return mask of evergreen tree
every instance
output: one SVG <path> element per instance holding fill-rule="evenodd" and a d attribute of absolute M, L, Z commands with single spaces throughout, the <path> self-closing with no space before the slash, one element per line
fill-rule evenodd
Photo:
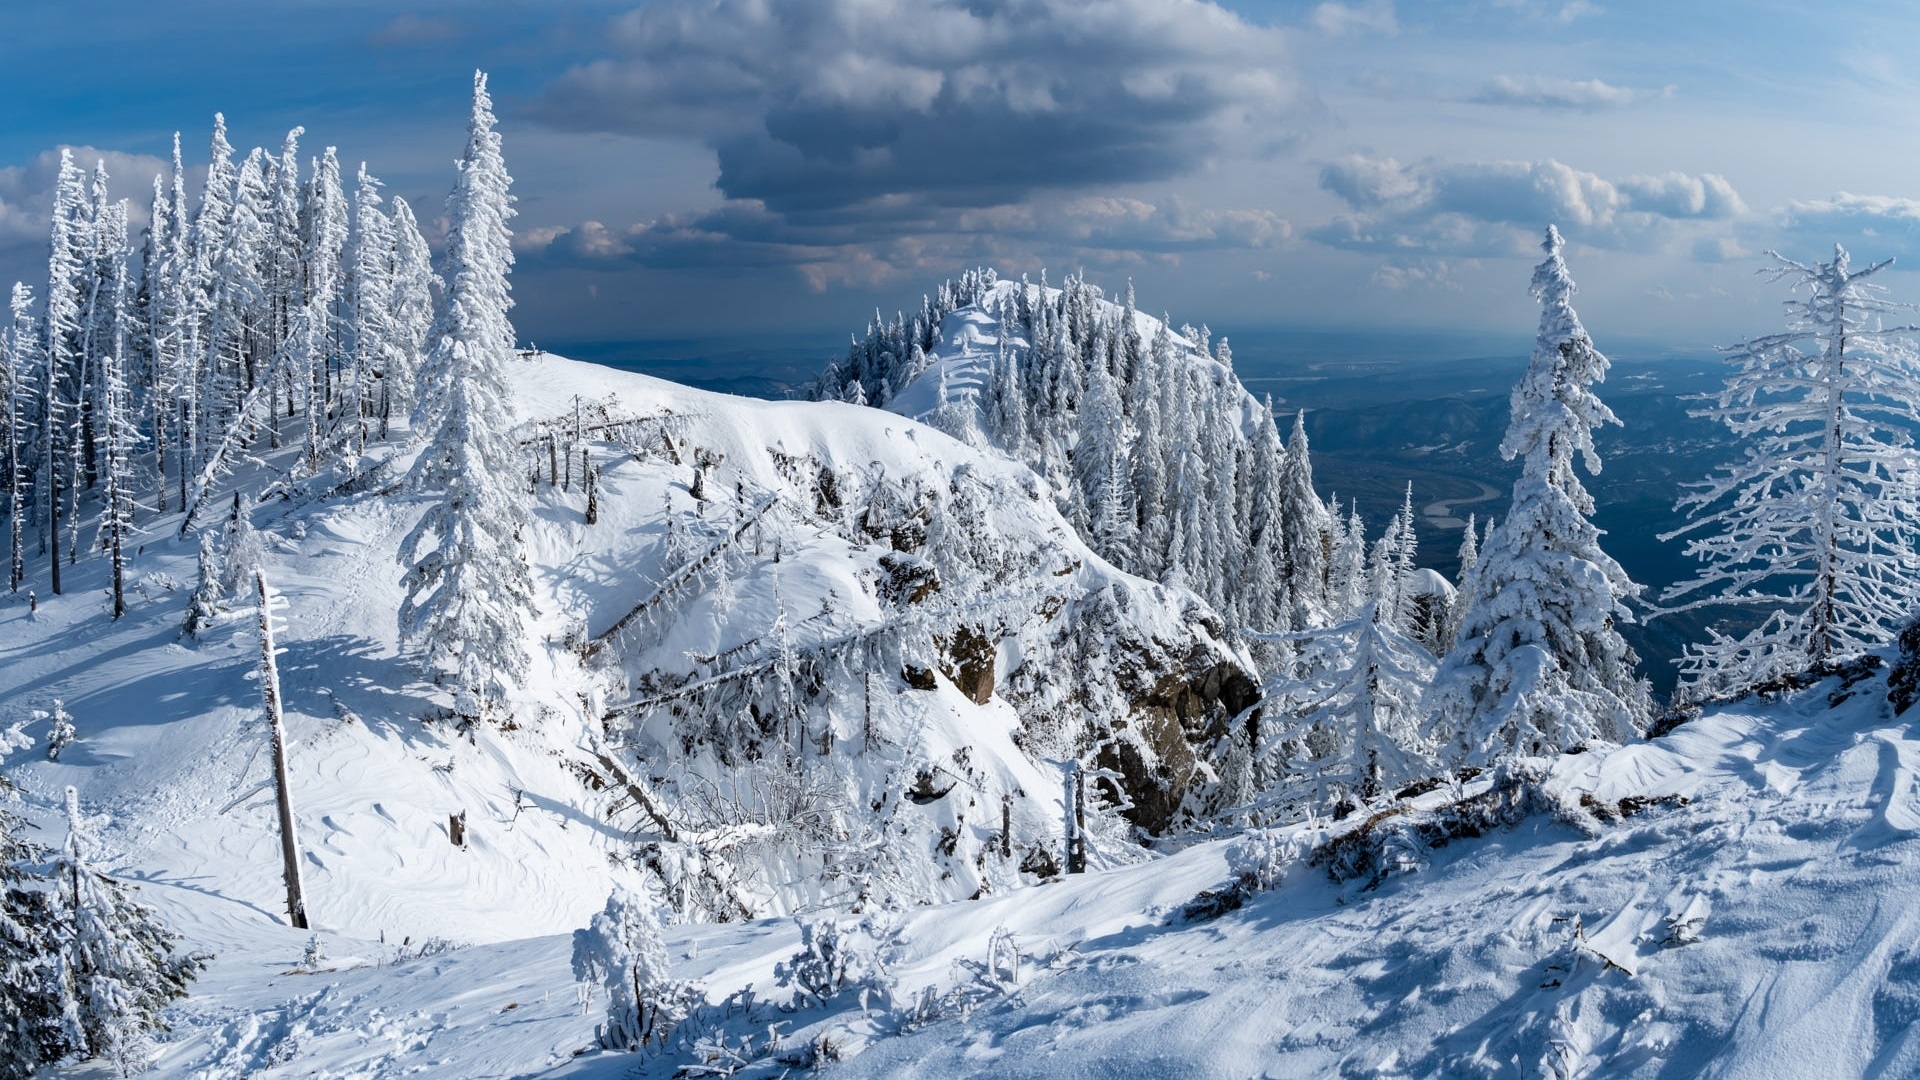
<path fill-rule="evenodd" d="M 101 547 L 109 557 L 111 577 L 112 617 L 117 620 L 125 611 L 126 539 L 133 526 L 134 455 L 140 438 L 126 368 L 131 319 L 127 303 L 127 264 L 124 251 L 115 263 L 111 289 L 113 314 L 111 344 L 104 358 L 100 428 L 102 428 L 105 489 L 99 527 Z"/>
<path fill-rule="evenodd" d="M 422 372 L 422 396 L 412 426 L 427 439 L 408 478 L 411 489 L 437 496 L 402 546 L 401 558 L 411 564 L 400 619 L 402 638 L 424 653 L 429 668 L 455 679 L 456 712 L 477 717 L 529 668 L 526 621 L 532 609 L 532 587 L 520 545 L 530 510 L 514 443 L 505 368 L 513 359 L 514 335 L 509 319 L 512 199 L 484 74 L 476 72 L 469 140 L 448 205 L 447 301 L 433 331 L 434 348 Z"/>
<path fill-rule="evenodd" d="M 415 406 L 417 372 L 426 355 L 433 322 L 434 293 L 442 284 L 432 268 L 431 255 L 409 205 L 397 196 L 392 200 L 393 210 L 391 221 L 394 243 L 394 290 L 391 319 L 393 349 L 389 352 L 390 365 L 381 381 L 381 434 L 386 437 L 392 415 L 407 416 Z"/>
<path fill-rule="evenodd" d="M 310 473 L 320 470 L 322 444 L 329 427 L 336 361 L 340 353 L 340 306 L 344 285 L 344 254 L 348 236 L 348 214 L 335 149 L 329 146 L 314 165 L 306 206 L 308 228 L 305 255 L 306 300 L 300 322 L 302 368 L 298 375 L 304 382 L 306 421 L 306 467 Z"/>
<path fill-rule="evenodd" d="M 1728 357 L 1736 367 L 1711 407 L 1692 414 L 1718 419 L 1749 442 L 1745 455 L 1699 485 L 1678 504 L 1692 520 L 1662 538 L 1689 536 L 1685 552 L 1704 562 L 1698 577 L 1672 585 L 1662 596 L 1675 612 L 1713 604 L 1775 609 L 1762 627 L 1740 639 L 1718 634 L 1711 645 L 1695 648 L 1687 665 L 1690 682 L 1713 682 L 1730 689 L 1882 644 L 1914 606 L 1920 517 L 1912 482 L 1920 463 L 1910 432 L 1920 417 L 1920 365 L 1909 342 L 1913 327 L 1880 325 L 1903 312 L 1871 278 L 1893 260 L 1852 271 L 1848 252 L 1836 245 L 1833 261 L 1810 266 L 1774 254 L 1773 279 L 1790 281 L 1800 295 L 1788 303 L 1789 329 L 1742 343 Z"/>
<path fill-rule="evenodd" d="M 1644 727 L 1650 707 L 1647 689 L 1634 670 L 1638 659 L 1620 636 L 1615 623 L 1632 619 L 1624 603 L 1641 591 L 1599 546 L 1600 531 L 1588 520 L 1594 504 L 1575 472 L 1576 459 L 1596 474 L 1601 466 L 1591 439 L 1595 425 L 1619 422 L 1590 388 L 1605 376 L 1609 361 L 1595 348 L 1570 304 L 1574 285 L 1566 269 L 1559 232 L 1549 226 L 1531 289 L 1543 307 L 1538 336 L 1527 372 L 1512 392 L 1510 425 L 1500 450 L 1505 458 L 1523 460 L 1508 515 L 1480 553 L 1475 592 L 1459 599 L 1467 608 L 1455 644 L 1436 677 L 1431 700 L 1456 764 L 1476 764 L 1507 755 L 1548 753 L 1595 740 L 1622 742 Z"/>
<path fill-rule="evenodd" d="M 355 454 L 364 453 L 370 419 L 377 407 L 372 388 L 375 378 L 382 379 L 391 367 L 395 347 L 392 323 L 395 293 L 393 232 L 390 219 L 380 209 L 379 181 L 370 175 L 363 162 L 357 175 L 352 266 L 352 340 L 351 395 L 346 403 L 346 414 Z"/>
<path fill-rule="evenodd" d="M 1303 410 L 1296 412 L 1280 478 L 1280 509 L 1279 520 L 1283 575 L 1294 606 L 1293 625 L 1302 628 L 1324 623 L 1332 605 L 1328 587 L 1330 546 L 1327 542 L 1335 523 L 1315 492 Z"/>
<path fill-rule="evenodd" d="M 588 927 L 573 932 L 572 968 L 577 981 L 602 984 L 608 995 L 607 1020 L 595 1032 L 601 1046 L 613 1050 L 642 1050 L 650 1043 L 664 1044 L 676 1025 L 686 1018 L 698 996 L 696 989 L 671 977 L 659 919 L 652 902 L 617 885 L 603 910 L 593 917 Z"/>
<path fill-rule="evenodd" d="M 70 931 L 64 910 L 53 902 L 55 894 L 50 882 L 34 868 L 45 860 L 46 852 L 26 836 L 26 824 L 13 810 L 14 791 L 11 782 L 0 773 L 0 1080 L 24 1080 L 40 1065 L 56 1062 L 82 1050 L 78 1012 L 63 974 L 60 944 Z M 0 732 L 0 753 L 21 748 L 27 740 Z"/>
<path fill-rule="evenodd" d="M 71 921 L 65 943 L 63 973 L 78 1016 L 81 1053 L 111 1060 L 125 1072 L 139 1071 L 148 1053 L 148 1032 L 165 1029 L 159 1014 L 171 1001 L 186 994 L 188 984 L 206 964 L 206 957 L 176 952 L 178 937 L 159 922 L 152 911 L 132 900 L 124 886 L 94 867 L 99 843 L 95 831 L 102 819 L 83 816 L 74 787 L 66 788 L 67 838 L 53 865 L 62 905 Z"/>
<path fill-rule="evenodd" d="M 44 318 L 43 385 L 40 397 L 42 466 L 45 503 L 43 545 L 49 553 L 50 589 L 56 596 L 62 592 L 60 538 L 63 523 L 62 505 L 69 496 L 77 455 L 70 425 L 79 414 L 79 397 L 83 365 L 83 347 L 81 339 L 82 285 L 89 239 L 86 234 L 86 203 L 80 170 L 73 164 L 70 151 L 63 149 L 53 202 L 46 313 Z"/>
<path fill-rule="evenodd" d="M 15 282 L 10 299 L 10 319 L 0 342 L 6 377 L 4 405 L 5 473 L 9 515 L 10 545 L 9 591 L 17 594 L 26 574 L 25 532 L 33 453 L 33 414 L 37 353 L 31 291 L 25 284 Z"/>
<path fill-rule="evenodd" d="M 1342 801 L 1363 803 L 1431 774 L 1436 765 L 1428 735 L 1421 727 L 1426 715 L 1421 699 L 1434 673 L 1434 662 L 1425 649 L 1390 625 L 1383 600 L 1367 601 L 1355 618 L 1311 635 L 1300 666 L 1310 674 L 1304 680 L 1286 687 L 1279 696 L 1289 715 L 1274 734 L 1275 741 L 1291 747 L 1297 778 L 1290 786 L 1304 791 L 1316 806 Z"/>

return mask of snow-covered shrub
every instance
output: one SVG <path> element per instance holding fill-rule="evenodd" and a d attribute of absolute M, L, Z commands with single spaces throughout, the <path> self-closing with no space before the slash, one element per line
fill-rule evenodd
<path fill-rule="evenodd" d="M 1561 820 L 1567 812 L 1561 799 L 1546 789 L 1547 763 L 1537 759 L 1509 759 L 1496 766 L 1489 789 L 1428 812 L 1403 802 L 1377 811 L 1315 850 L 1307 862 L 1324 868 L 1334 882 L 1366 878 L 1366 889 L 1375 887 L 1392 874 L 1415 872 L 1426 864 L 1427 852 L 1455 839 L 1476 837 L 1499 828 L 1511 827 L 1531 815 L 1544 814 Z"/>
<path fill-rule="evenodd" d="M 1274 830 L 1253 830 L 1227 849 L 1228 867 L 1235 883 L 1248 891 L 1266 891 L 1278 888 L 1282 884 L 1289 869 L 1299 861 L 1302 851 L 1302 843 L 1293 836 Z"/>
<path fill-rule="evenodd" d="M 76 734 L 71 715 L 65 711 L 61 699 L 55 697 L 50 711 L 34 710 L 32 716 L 34 720 L 46 720 L 49 724 L 46 745 L 46 756 L 49 761 L 57 761 L 61 752 L 74 741 Z"/>
<path fill-rule="evenodd" d="M 795 1007 L 803 1007 L 810 997 L 815 1004 L 823 1004 L 843 993 L 856 993 L 863 1013 L 876 996 L 890 1002 L 896 983 L 890 967 L 900 952 L 900 926 L 896 919 L 885 913 L 872 913 L 855 922 L 843 923 L 832 918 L 800 923 L 801 943 L 798 951 L 775 967 L 777 986 L 795 988 Z"/>
<path fill-rule="evenodd" d="M 187 636 L 194 636 L 218 617 L 218 604 L 224 594 L 221 582 L 223 577 L 218 553 L 212 534 L 204 532 L 200 535 L 198 558 L 198 584 L 189 602 L 189 610 L 182 628 L 182 633 Z"/>
<path fill-rule="evenodd" d="M 607 1022 L 596 1030 L 601 1047 L 617 1050 L 642 1050 L 651 1042 L 664 1044 L 674 1027 L 685 1019 L 702 995 L 696 987 L 671 977 L 660 923 L 651 900 L 616 885 L 603 911 L 595 915 L 588 927 L 575 931 L 572 965 L 575 978 L 582 982 L 600 982 L 608 992 Z"/>

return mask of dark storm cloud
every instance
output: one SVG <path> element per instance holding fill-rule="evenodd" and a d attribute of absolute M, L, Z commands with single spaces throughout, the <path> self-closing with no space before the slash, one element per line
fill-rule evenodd
<path fill-rule="evenodd" d="M 1173 260 L 1186 253 L 1274 247 L 1292 236 L 1290 223 L 1269 212 L 1197 210 L 1174 198 L 1155 203 L 1130 198 L 1073 197 L 975 209 L 886 214 L 862 208 L 817 212 L 798 219 L 777 214 L 756 200 L 734 200 L 701 215 L 671 215 L 623 229 L 591 221 L 575 226 L 527 230 L 515 238 L 522 260 L 604 268 L 635 264 L 663 270 L 727 267 L 793 268 L 817 288 L 843 279 L 871 283 L 907 275 L 948 270 L 960 260 L 1040 253 L 1068 254 L 1098 266 L 1138 262 L 1144 254 Z"/>
<path fill-rule="evenodd" d="M 609 37 L 613 56 L 575 67 L 547 87 L 529 109 L 541 121 L 566 129 L 696 137 L 719 157 L 719 188 L 730 198 L 759 200 L 775 213 L 829 209 L 905 193 L 944 207 L 981 207 L 1017 201 L 1031 192 L 1169 179 L 1195 171 L 1228 150 L 1257 153 L 1285 144 L 1310 101 L 1286 57 L 1285 35 L 1198 0 L 797 0 L 666 0 L 618 18 Z"/>

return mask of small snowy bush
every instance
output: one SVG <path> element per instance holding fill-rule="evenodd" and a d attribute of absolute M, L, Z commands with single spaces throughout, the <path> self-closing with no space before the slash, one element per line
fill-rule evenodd
<path fill-rule="evenodd" d="M 595 916 L 588 927 L 575 931 L 572 964 L 575 978 L 584 983 L 600 982 L 609 993 L 607 1020 L 596 1032 L 601 1046 L 617 1050 L 642 1050 L 651 1042 L 664 1044 L 673 1029 L 687 1017 L 701 997 L 698 987 L 671 978 L 660 923 L 651 900 L 616 886 L 603 911 Z"/>
<path fill-rule="evenodd" d="M 1235 882 L 1249 892 L 1273 890 L 1281 885 L 1289 868 L 1300 860 L 1301 844 L 1297 839 L 1275 830 L 1254 830 L 1229 847 L 1227 853 L 1228 868 Z"/>
<path fill-rule="evenodd" d="M 50 711 L 34 710 L 32 715 L 35 720 L 48 720 L 49 726 L 46 743 L 46 756 L 49 761 L 57 761 L 61 752 L 74 741 L 76 734 L 71 715 L 65 711 L 61 699 L 55 698 Z"/>
<path fill-rule="evenodd" d="M 800 923 L 801 948 L 774 968 L 778 986 L 795 988 L 795 1007 L 805 1006 L 807 997 L 821 1005 L 844 992 L 857 993 L 863 1013 L 876 995 L 890 1001 L 896 983 L 890 969 L 900 950 L 900 926 L 889 914 L 873 913 L 855 923 L 843 924 L 831 918 Z"/>

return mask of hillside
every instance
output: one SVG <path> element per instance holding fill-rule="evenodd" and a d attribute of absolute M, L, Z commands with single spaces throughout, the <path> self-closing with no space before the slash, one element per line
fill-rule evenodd
<path fill-rule="evenodd" d="M 1905 1075 L 1917 1067 L 1914 929 L 1920 914 L 1919 739 L 1888 714 L 1879 676 L 1848 686 L 1833 678 L 1777 701 L 1723 706 L 1652 742 L 1555 760 L 1503 825 L 1443 845 L 1378 844 L 1398 870 L 1335 883 L 1322 866 L 1291 864 L 1278 887 L 1217 918 L 1187 922 L 1179 912 L 1196 894 L 1228 884 L 1235 840 L 1212 841 L 1147 865 L 1115 868 L 1006 896 L 906 912 L 893 999 L 782 1011 L 773 966 L 798 944 L 791 920 L 668 928 L 669 958 L 677 977 L 699 979 L 710 1002 L 752 989 L 696 1016 L 704 1050 L 692 1038 L 658 1055 L 574 1054 L 591 1041 L 596 1008 L 582 1009 L 568 970 L 569 940 L 500 921 L 497 942 L 396 959 L 394 944 L 330 932 L 320 971 L 296 970 L 304 937 L 170 869 L 151 876 L 144 893 L 222 958 L 183 1004 L 155 1075 L 662 1076 L 705 1061 L 725 1075 L 778 1076 L 825 1044 L 847 1059 L 832 1075 L 1583 1075 L 1662 1076 Z M 1486 801 L 1485 779 L 1420 797 L 1398 817 L 1437 823 L 1451 800 Z M 1009 932 L 1022 960 L 983 976 L 996 930 Z M 1291 830 L 1332 851 L 1354 822 Z"/>
<path fill-rule="evenodd" d="M 694 919 L 854 906 L 871 891 L 919 902 L 1001 891 L 1044 877 L 1063 819 L 1059 761 L 1085 755 L 1126 770 L 1135 820 L 1160 831 L 1217 786 L 1207 748 L 1253 691 L 1244 661 L 1197 599 L 1123 576 L 1086 550 L 1014 468 L 909 421 L 844 406 L 752 402 L 545 356 L 513 370 L 529 465 L 559 462 L 541 440 L 576 423 L 588 429 L 553 484 L 542 474 L 530 547 L 544 649 L 504 728 L 463 728 L 443 720 L 445 696 L 397 652 L 398 543 L 423 503 L 369 477 L 360 493 L 326 498 L 277 478 L 272 454 L 235 476 L 268 578 L 288 602 L 279 634 L 300 825 L 317 925 L 365 939 L 487 941 L 579 926 L 617 877 L 648 878 Z M 72 783 L 90 807 L 112 814 L 116 866 L 166 889 L 211 890 L 198 922 L 271 919 L 280 889 L 259 706 L 255 609 L 244 594 L 195 638 L 180 633 L 195 576 L 195 540 L 176 538 L 177 514 L 152 519 L 129 569 L 133 607 L 119 622 L 106 618 L 102 559 L 80 559 L 65 596 L 12 599 L 0 620 L 0 692 L 11 724 L 61 698 L 80 732 L 56 763 L 17 759 L 13 772 L 40 817 Z M 1133 825 L 1095 810 L 1098 858 L 1133 859 Z M 588 523 L 580 454 L 596 468 L 595 523 Z M 449 844 L 449 816 L 465 813 L 466 847 Z M 1084 719 L 1093 701 L 1112 728 Z M 957 521 L 943 507 L 969 499 Z"/>

